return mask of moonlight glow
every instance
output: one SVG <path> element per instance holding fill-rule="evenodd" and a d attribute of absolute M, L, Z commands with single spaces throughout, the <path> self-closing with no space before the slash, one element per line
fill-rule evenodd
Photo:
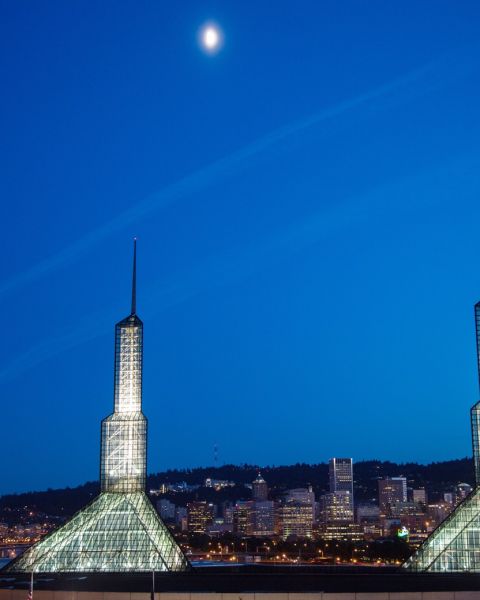
<path fill-rule="evenodd" d="M 208 53 L 212 54 L 217 52 L 221 47 L 223 40 L 223 36 L 221 31 L 219 27 L 212 23 L 208 23 L 203 26 L 200 31 L 199 38 L 200 43 L 204 50 Z"/>

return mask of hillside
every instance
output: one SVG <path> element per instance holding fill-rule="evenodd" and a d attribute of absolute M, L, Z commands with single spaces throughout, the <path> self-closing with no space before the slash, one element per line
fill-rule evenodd
<path fill-rule="evenodd" d="M 465 458 L 441 462 L 436 462 L 426 465 L 414 463 L 397 464 L 392 462 L 375 460 L 354 463 L 355 493 L 356 502 L 367 501 L 376 498 L 378 478 L 386 476 L 406 476 L 410 487 L 426 486 L 431 501 L 437 499 L 442 493 L 460 482 L 466 482 L 473 485 L 473 470 L 472 459 Z M 190 485 L 201 485 L 207 477 L 234 481 L 237 486 L 217 492 L 210 488 L 201 488 L 193 492 L 166 495 L 176 503 L 182 505 L 193 499 L 203 499 L 215 502 L 248 498 L 251 492 L 243 485 L 252 481 L 258 473 L 258 467 L 251 465 L 225 465 L 218 467 L 209 467 L 180 470 L 173 470 L 152 474 L 148 478 L 147 489 L 158 489 L 162 483 L 178 483 L 183 481 Z M 64 517 L 68 517 L 90 501 L 99 491 L 99 482 L 88 482 L 78 487 L 5 495 L 0 497 L 0 520 L 11 522 L 16 521 L 15 517 L 27 509 L 42 513 Z M 277 496 L 285 489 L 312 485 L 317 495 L 327 491 L 328 483 L 328 465 L 324 463 L 310 465 L 305 463 L 285 466 L 266 466 L 261 468 L 261 472 L 268 483 L 273 497 Z"/>

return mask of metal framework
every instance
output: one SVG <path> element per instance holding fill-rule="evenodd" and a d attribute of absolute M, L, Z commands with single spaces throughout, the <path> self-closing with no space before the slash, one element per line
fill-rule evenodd
<path fill-rule="evenodd" d="M 480 302 L 476 302 L 474 309 L 475 322 L 476 332 L 476 337 L 477 359 L 477 363 L 479 379 L 480 384 Z"/>
<path fill-rule="evenodd" d="M 136 244 L 134 244 L 134 255 L 131 314 L 115 326 L 114 412 L 101 422 L 100 495 L 61 527 L 30 548 L 6 567 L 6 571 L 36 573 L 73 572 L 127 572 L 182 571 L 189 569 L 189 563 L 167 528 L 161 520 L 145 493 L 146 475 L 147 423 L 142 411 L 143 323 L 136 314 Z"/>
<path fill-rule="evenodd" d="M 471 426 L 476 488 L 439 526 L 413 555 L 404 563 L 404 568 L 413 571 L 422 572 L 426 571 L 437 572 L 465 572 L 480 573 L 480 401 L 471 408 Z M 480 302 L 475 305 L 475 317 L 477 352 L 477 361 L 480 380 Z"/>
<path fill-rule="evenodd" d="M 480 401 L 471 408 L 471 418 L 472 440 L 473 452 L 475 475 L 475 482 L 477 487 L 480 483 Z"/>
<path fill-rule="evenodd" d="M 480 402 L 477 402 L 471 409 L 471 418 L 472 440 L 476 487 L 480 485 Z M 480 301 L 474 306 L 476 334 L 477 361 L 479 380 L 480 384 Z"/>
<path fill-rule="evenodd" d="M 132 492 L 145 489 L 146 479 L 146 446 L 147 422 L 141 410 L 142 382 L 143 324 L 137 316 L 132 314 L 115 326 L 115 370 L 114 413 L 102 421 L 101 442 L 101 461 L 100 478 L 102 491 L 123 492 Z"/>
<path fill-rule="evenodd" d="M 429 537 L 416 552 L 404 565 L 406 569 L 419 572 L 429 571 L 434 572 L 480 572 L 480 488 L 476 488 L 443 522 Z"/>
<path fill-rule="evenodd" d="M 33 546 L 9 566 L 9 571 L 18 572 L 52 573 L 57 572 L 140 572 L 163 571 L 183 571 L 188 569 L 188 562 L 179 547 L 162 521 L 144 492 L 120 493 L 103 492 L 64 525 Z"/>

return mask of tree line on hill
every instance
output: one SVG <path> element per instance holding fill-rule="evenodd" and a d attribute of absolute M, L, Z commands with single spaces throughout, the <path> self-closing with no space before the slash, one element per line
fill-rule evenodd
<path fill-rule="evenodd" d="M 197 485 L 202 486 L 207 478 L 232 481 L 237 485 L 217 492 L 213 489 L 202 487 L 184 494 L 166 494 L 170 499 L 181 505 L 193 499 L 212 501 L 218 503 L 227 500 L 248 499 L 251 493 L 244 485 L 252 482 L 260 470 L 270 489 L 273 497 L 280 495 L 284 490 L 311 485 L 318 496 L 328 490 L 328 463 L 310 464 L 299 463 L 294 465 L 260 467 L 252 465 L 226 465 L 215 467 L 202 467 L 190 469 L 175 469 L 149 475 L 147 481 L 147 490 L 159 489 L 162 484 L 178 484 L 182 482 L 192 486 Z M 363 502 L 375 499 L 377 494 L 378 479 L 388 476 L 405 476 L 412 488 L 425 487 L 431 500 L 437 500 L 443 492 L 462 482 L 474 485 L 473 463 L 471 457 L 422 465 L 417 463 L 405 463 L 399 464 L 387 461 L 371 460 L 354 463 L 354 493 L 356 502 Z M 0 521 L 16 522 L 26 509 L 39 513 L 67 518 L 91 501 L 99 492 L 99 482 L 88 482 L 75 488 L 53 489 L 0 496 Z"/>

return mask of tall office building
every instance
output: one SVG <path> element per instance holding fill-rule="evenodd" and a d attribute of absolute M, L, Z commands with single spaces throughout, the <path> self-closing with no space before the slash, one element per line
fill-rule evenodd
<path fill-rule="evenodd" d="M 214 506 L 204 501 L 195 501 L 187 504 L 187 515 L 188 531 L 194 533 L 199 533 L 203 534 L 207 532 L 207 528 L 212 524 L 214 516 Z"/>
<path fill-rule="evenodd" d="M 298 488 L 292 489 L 287 492 L 283 501 L 278 508 L 277 515 L 277 529 L 280 536 L 285 539 L 291 536 L 296 537 L 312 537 L 315 514 L 315 495 L 312 488 Z"/>
<path fill-rule="evenodd" d="M 253 528 L 252 535 L 258 537 L 274 536 L 275 532 L 275 502 L 268 500 L 258 500 L 253 502 Z"/>
<path fill-rule="evenodd" d="M 279 535 L 284 539 L 291 537 L 298 538 L 311 538 L 313 534 L 314 505 L 295 501 L 288 501 L 278 507 L 278 525 L 277 527 Z"/>
<path fill-rule="evenodd" d="M 320 509 L 321 521 L 326 524 L 331 525 L 341 523 L 354 523 L 354 514 L 352 506 L 352 502 L 350 492 L 346 491 L 340 491 L 335 493 L 328 493 L 322 496 L 320 500 Z"/>
<path fill-rule="evenodd" d="M 349 491 L 353 499 L 353 462 L 351 458 L 331 458 L 329 462 L 329 484 L 330 492 L 333 493 L 340 491 Z"/>
<path fill-rule="evenodd" d="M 164 498 L 157 501 L 156 506 L 162 520 L 171 522 L 175 520 L 176 512 L 176 505 L 167 499 Z"/>
<path fill-rule="evenodd" d="M 461 572 L 480 573 L 480 554 L 478 550 L 480 546 L 480 450 L 479 446 L 480 434 L 480 401 L 471 408 L 471 418 L 472 440 L 476 486 L 445 519 L 440 525 L 406 562 L 403 567 L 411 571 L 424 572 Z M 476 331 L 478 373 L 480 378 L 480 301 L 474 308 Z"/>
<path fill-rule="evenodd" d="M 268 499 L 268 486 L 266 482 L 262 476 L 260 472 L 259 472 L 256 479 L 252 483 L 252 496 L 254 500 L 264 501 Z"/>
<path fill-rule="evenodd" d="M 423 486 L 422 488 L 414 489 L 413 488 L 412 495 L 412 499 L 414 503 L 419 504 L 425 506 L 427 505 L 427 494 L 426 490 Z"/>
<path fill-rule="evenodd" d="M 251 500 L 247 501 L 238 500 L 235 504 L 233 511 L 233 532 L 243 535 L 252 535 L 254 528 L 254 508 L 255 502 Z"/>
<path fill-rule="evenodd" d="M 359 534 L 354 526 L 353 480 L 353 462 L 351 458 L 331 458 L 329 462 L 329 483 L 330 493 L 323 495 L 320 499 L 320 528 L 321 534 L 324 539 L 351 539 Z"/>
<path fill-rule="evenodd" d="M 382 516 L 390 516 L 392 508 L 397 502 L 407 502 L 407 481 L 405 477 L 386 477 L 386 478 L 378 480 L 378 491 L 380 512 Z"/>
<path fill-rule="evenodd" d="M 352 528 L 354 521 L 353 477 L 353 462 L 351 458 L 331 458 L 329 462 L 329 481 L 330 493 L 323 496 L 321 500 L 321 516 L 323 536 L 329 539 L 343 539 Z"/>
<path fill-rule="evenodd" d="M 30 548 L 6 567 L 12 572 L 42 573 L 75 572 L 141 572 L 186 570 L 189 565 L 181 550 L 162 521 L 145 493 L 146 469 L 147 421 L 142 411 L 143 324 L 136 312 L 136 242 L 134 250 L 131 311 L 128 317 L 116 324 L 115 335 L 114 412 L 102 421 L 101 434 L 100 495 L 61 527 Z"/>

